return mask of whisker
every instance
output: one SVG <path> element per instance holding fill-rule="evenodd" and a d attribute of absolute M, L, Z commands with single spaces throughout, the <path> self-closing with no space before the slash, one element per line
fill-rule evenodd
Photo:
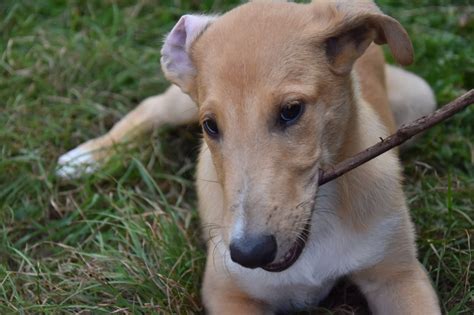
<path fill-rule="evenodd" d="M 231 276 L 231 273 L 229 268 L 227 264 L 227 259 L 226 261 L 225 256 L 227 252 L 227 251 L 226 249 L 222 255 L 223 257 L 224 266 L 226 270 L 228 276 Z"/>
<path fill-rule="evenodd" d="M 204 179 L 200 178 L 196 178 L 196 180 L 202 181 L 206 182 L 219 184 L 219 182 L 214 180 Z"/>
<path fill-rule="evenodd" d="M 216 268 L 215 256 L 217 248 L 220 244 L 222 241 L 223 243 L 223 239 L 221 239 L 216 243 L 215 244 L 215 245 L 213 249 L 212 255 L 213 263 L 214 268 Z"/>

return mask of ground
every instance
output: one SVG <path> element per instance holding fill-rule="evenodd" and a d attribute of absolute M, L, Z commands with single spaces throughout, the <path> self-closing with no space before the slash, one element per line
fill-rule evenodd
<path fill-rule="evenodd" d="M 124 1 L 3 0 L 0 4 L 0 313 L 76 313 L 80 312 L 159 313 L 193 313 L 201 311 L 199 289 L 205 257 L 199 235 L 195 193 L 192 181 L 200 131 L 196 126 L 177 130 L 163 129 L 144 137 L 136 149 L 119 151 L 115 159 L 95 175 L 72 181 L 60 181 L 54 173 L 58 156 L 82 142 L 103 133 L 142 99 L 162 91 L 167 85 L 159 68 L 159 53 L 163 36 L 182 13 L 193 11 L 223 11 L 236 5 L 239 1 Z M 405 189 L 418 233 L 419 257 L 429 272 L 440 297 L 443 312 L 450 314 L 470 314 L 474 307 L 474 292 L 471 238 L 474 230 L 474 105 L 460 114 L 426 133 L 415 146 L 402 156 L 405 168 Z M 444 104 L 474 86 L 474 4 L 469 0 L 383 0 L 378 2 L 384 11 L 400 20 L 413 38 L 417 62 L 409 68 L 428 80 L 435 91 L 439 104 Z M 335 294 L 340 301 L 326 303 L 333 311 L 320 309 L 320 313 L 348 313 L 361 308 L 357 302 L 345 306 L 352 291 L 343 283 Z"/>

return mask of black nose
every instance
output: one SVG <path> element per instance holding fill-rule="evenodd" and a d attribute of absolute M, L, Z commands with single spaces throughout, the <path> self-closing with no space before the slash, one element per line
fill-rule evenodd
<path fill-rule="evenodd" d="M 277 250 L 277 245 L 275 237 L 272 235 L 262 235 L 260 236 L 244 237 L 231 241 L 230 250 L 231 259 L 235 262 L 247 268 L 255 268 L 264 266 L 272 262 L 275 258 Z"/>

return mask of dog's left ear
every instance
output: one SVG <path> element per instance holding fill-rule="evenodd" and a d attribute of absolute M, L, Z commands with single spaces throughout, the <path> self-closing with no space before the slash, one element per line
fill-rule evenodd
<path fill-rule="evenodd" d="M 329 1 L 330 5 L 325 8 L 324 18 L 329 18 L 327 27 L 326 40 L 326 53 L 331 66 L 334 72 L 341 74 L 349 73 L 354 63 L 365 51 L 372 42 L 380 45 L 387 43 L 396 61 L 402 65 L 410 65 L 413 61 L 413 49 L 412 44 L 407 33 L 398 21 L 382 13 L 378 7 L 372 1 L 362 0 L 354 0 L 348 1 L 339 0 L 335 1 Z"/>
<path fill-rule="evenodd" d="M 196 15 L 183 15 L 167 36 L 164 42 L 161 52 L 161 66 L 166 78 L 178 86 L 186 93 L 190 93 L 196 72 L 190 56 L 192 45 L 196 40 L 204 31 L 217 17 L 216 16 Z"/>

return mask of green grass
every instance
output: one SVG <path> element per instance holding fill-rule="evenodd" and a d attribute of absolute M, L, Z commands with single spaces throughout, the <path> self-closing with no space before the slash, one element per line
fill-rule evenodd
<path fill-rule="evenodd" d="M 199 290 L 205 257 L 199 235 L 195 191 L 192 183 L 199 130 L 192 127 L 176 130 L 160 130 L 145 138 L 136 149 L 122 152 L 104 169 L 92 176 L 76 181 L 59 181 L 53 173 L 58 156 L 82 142 L 105 132 L 140 100 L 163 90 L 167 84 L 159 70 L 159 52 L 162 38 L 181 14 L 191 11 L 226 11 L 239 1 L 116 1 L 2 0 L 0 4 L 0 313 L 76 313 L 81 311 L 135 313 L 192 313 L 201 311 Z M 406 191 L 419 236 L 420 259 L 429 271 L 438 292 L 444 313 L 469 315 L 474 308 L 474 288 L 472 267 L 474 219 L 474 111 L 472 107 L 428 132 L 403 156 L 406 178 Z M 416 52 L 416 62 L 410 69 L 426 78 L 434 88 L 441 105 L 474 86 L 474 6 L 467 0 L 427 0 L 405 1 L 384 0 L 379 2 L 383 9 L 403 23 L 412 37 Z M 336 306 L 332 309 L 349 310 L 348 306 Z"/>

